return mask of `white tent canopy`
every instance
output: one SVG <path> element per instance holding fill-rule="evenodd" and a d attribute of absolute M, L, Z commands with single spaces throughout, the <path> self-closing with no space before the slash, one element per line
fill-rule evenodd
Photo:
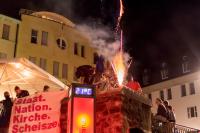
<path fill-rule="evenodd" d="M 19 86 L 22 89 L 28 90 L 30 94 L 33 94 L 37 92 L 41 92 L 43 89 L 44 85 L 48 85 L 50 87 L 50 91 L 54 91 L 64 89 L 68 89 L 68 87 L 63 83 L 51 75 L 34 64 L 32 63 L 28 60 L 24 58 L 19 58 L 21 59 L 5 60 L 0 60 L 0 100 L 4 99 L 3 94 L 6 91 L 10 92 L 11 96 L 11 97 L 15 98 L 16 95 L 14 89 L 15 86 Z"/>

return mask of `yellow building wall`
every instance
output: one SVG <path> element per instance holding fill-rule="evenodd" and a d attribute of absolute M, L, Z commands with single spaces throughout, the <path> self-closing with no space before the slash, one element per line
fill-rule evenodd
<path fill-rule="evenodd" d="M 17 24 L 18 24 L 21 22 L 19 21 L 4 15 L 0 15 L 0 53 L 2 53 L 6 54 L 8 59 L 10 59 L 14 57 L 14 52 L 16 37 L 17 28 Z M 10 40 L 6 40 L 2 38 L 3 28 L 3 24 L 6 24 L 10 26 L 9 39 Z"/>
<path fill-rule="evenodd" d="M 57 78 L 61 79 L 64 83 L 67 83 L 66 80 L 62 79 L 62 65 L 63 63 L 68 64 L 68 81 L 71 82 L 73 81 L 74 71 L 74 67 L 77 67 L 83 65 L 90 64 L 88 65 L 93 65 L 93 56 L 94 50 L 90 47 L 89 42 L 84 36 L 79 33 L 77 29 L 66 25 L 63 26 L 63 31 L 62 28 L 62 24 L 60 23 L 45 19 L 33 16 L 27 15 L 22 15 L 21 17 L 21 21 L 19 30 L 19 34 L 17 48 L 17 56 L 15 57 L 24 57 L 29 58 L 29 56 L 35 57 L 37 58 L 36 63 L 39 66 L 40 58 L 44 58 L 47 59 L 47 71 L 51 74 L 53 74 L 53 61 L 55 61 L 59 62 L 59 77 Z M 56 41 L 60 36 L 61 38 L 61 33 L 67 45 L 67 46 L 65 50 L 61 50 L 57 45 Z M 45 46 L 41 45 L 42 30 L 48 32 L 48 42 L 47 46 Z M 32 44 L 31 41 L 31 30 L 33 29 L 38 31 L 38 35 L 37 44 Z M 74 44 L 76 41 L 79 45 L 78 49 L 79 55 L 74 55 Z M 81 45 L 85 45 L 85 58 L 81 57 Z"/>

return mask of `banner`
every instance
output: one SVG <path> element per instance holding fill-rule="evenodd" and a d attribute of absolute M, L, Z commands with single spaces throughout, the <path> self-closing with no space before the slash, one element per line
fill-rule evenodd
<path fill-rule="evenodd" d="M 13 105 L 11 118 L 10 120 L 9 133 L 60 133 L 60 112 L 61 100 L 65 97 L 66 97 L 67 92 L 65 91 L 59 91 L 57 92 L 50 92 L 40 93 L 35 95 L 17 99 L 16 100 Z"/>

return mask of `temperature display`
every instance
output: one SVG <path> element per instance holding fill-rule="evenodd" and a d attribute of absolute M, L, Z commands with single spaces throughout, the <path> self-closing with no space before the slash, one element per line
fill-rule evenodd
<path fill-rule="evenodd" d="M 75 94 L 77 95 L 81 95 L 92 96 L 93 95 L 93 91 L 92 88 L 78 87 L 76 87 L 75 90 Z"/>

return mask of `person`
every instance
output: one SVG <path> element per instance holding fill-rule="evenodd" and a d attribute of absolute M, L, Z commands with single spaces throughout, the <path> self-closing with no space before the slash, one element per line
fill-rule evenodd
<path fill-rule="evenodd" d="M 168 119 L 167 126 L 167 132 L 170 133 L 172 132 L 170 120 L 170 116 L 169 103 L 166 99 L 164 102 L 163 102 L 165 107 L 167 111 L 167 121 Z"/>
<path fill-rule="evenodd" d="M 163 102 L 165 107 L 167 111 L 167 118 L 169 121 L 169 102 L 166 100 Z"/>
<path fill-rule="evenodd" d="M 156 117 L 157 116 L 161 118 L 160 120 L 163 122 L 167 122 L 167 116 L 168 118 L 167 114 L 167 110 L 162 101 L 160 98 L 157 98 L 156 100 L 156 104 L 158 108 L 157 109 Z"/>
<path fill-rule="evenodd" d="M 168 133 L 167 130 L 167 126 L 168 122 L 167 117 L 167 110 L 163 103 L 163 101 L 159 98 L 157 98 L 155 102 L 157 106 L 157 112 L 153 119 L 153 124 L 154 130 L 159 131 L 157 132 Z"/>
<path fill-rule="evenodd" d="M 170 133 L 174 133 L 175 129 L 175 127 L 176 119 L 175 114 L 173 110 L 172 106 L 169 105 L 168 107 L 169 111 L 169 120 L 170 124 L 169 122 Z"/>
<path fill-rule="evenodd" d="M 28 96 L 29 96 L 29 92 L 26 90 L 22 90 L 19 88 L 21 87 L 15 86 L 16 97 L 18 98 L 22 98 Z"/>
<path fill-rule="evenodd" d="M 1 133 L 8 133 L 8 131 L 10 120 L 11 114 L 13 103 L 13 101 L 10 97 L 9 91 L 8 93 L 7 91 L 5 92 L 4 93 L 5 100 L 4 100 L 0 102 L 4 105 L 2 106 L 3 108 L 1 113 L 0 124 L 0 129 Z"/>
<path fill-rule="evenodd" d="M 46 84 L 43 88 L 43 92 L 48 92 L 50 87 L 47 85 Z"/>
<path fill-rule="evenodd" d="M 141 87 L 139 83 L 140 82 L 135 81 L 132 76 L 131 76 L 127 84 L 126 85 L 126 86 L 134 91 L 141 93 L 142 93 Z"/>

